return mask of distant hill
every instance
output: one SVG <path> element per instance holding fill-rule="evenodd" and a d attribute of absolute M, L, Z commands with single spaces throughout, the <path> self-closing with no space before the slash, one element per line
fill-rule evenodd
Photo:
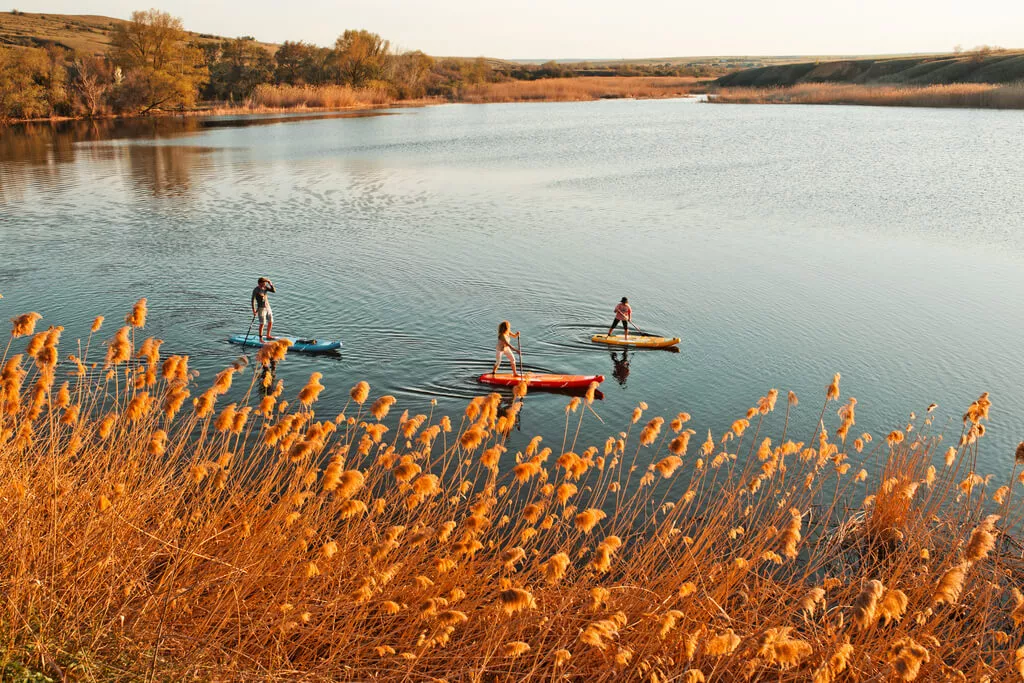
<path fill-rule="evenodd" d="M 1024 50 L 991 50 L 984 48 L 970 52 L 957 54 L 850 59 L 834 61 L 818 61 L 773 65 L 737 71 L 721 77 L 714 84 L 724 87 L 785 87 L 806 83 L 825 83 L 931 85 L 958 83 L 987 83 L 1000 84 L 1024 81 Z"/>
<path fill-rule="evenodd" d="M 0 13 L 0 46 L 43 47 L 54 45 L 89 54 L 104 54 L 109 49 L 112 29 L 118 24 L 125 23 L 122 19 L 96 15 L 75 15 L 11 12 Z M 189 31 L 191 38 L 199 43 L 224 41 L 225 37 L 208 34 L 202 34 Z M 276 53 L 277 45 L 269 43 L 259 43 L 271 53 Z"/>

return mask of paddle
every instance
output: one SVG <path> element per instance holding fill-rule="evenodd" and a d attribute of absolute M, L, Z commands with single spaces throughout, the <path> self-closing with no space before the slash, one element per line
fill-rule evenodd
<path fill-rule="evenodd" d="M 247 341 L 251 333 L 252 327 L 256 319 L 257 315 L 258 314 L 254 313 L 242 345 L 244 349 L 247 345 Z"/>
<path fill-rule="evenodd" d="M 628 322 L 633 328 L 633 332 L 639 334 L 639 336 L 659 336 L 647 333 L 642 330 L 631 321 Z"/>
<path fill-rule="evenodd" d="M 524 376 L 525 372 L 523 365 L 521 349 L 521 341 L 520 337 L 517 337 L 517 350 L 519 357 L 519 374 Z"/>

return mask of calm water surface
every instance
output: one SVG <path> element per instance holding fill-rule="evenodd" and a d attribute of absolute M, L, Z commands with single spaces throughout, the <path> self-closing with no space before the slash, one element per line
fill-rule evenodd
<path fill-rule="evenodd" d="M 702 105 L 687 101 L 612 101 L 599 103 L 462 106 L 399 110 L 371 117 L 232 120 L 86 125 L 60 130 L 13 128 L 0 131 L 0 317 L 36 310 L 66 328 L 65 341 L 86 336 L 93 315 L 118 320 L 141 295 L 151 302 L 147 332 L 165 339 L 165 352 L 189 354 L 207 382 L 240 352 L 223 340 L 249 326 L 248 297 L 257 275 L 272 277 L 278 331 L 345 340 L 342 357 L 290 357 L 278 372 L 294 394 L 313 370 L 325 375 L 321 410 L 333 415 L 358 379 L 399 397 L 398 407 L 425 413 L 433 396 L 452 414 L 482 390 L 473 379 L 492 363 L 496 323 L 507 317 L 523 332 L 523 357 L 533 370 L 605 374 L 604 399 L 584 424 L 581 448 L 625 427 L 634 404 L 647 400 L 650 415 L 690 411 L 699 434 L 721 432 L 772 386 L 801 396 L 798 425 L 811 435 L 831 373 L 841 372 L 843 394 L 859 398 L 857 429 L 881 435 L 937 401 L 939 422 L 958 436 L 960 412 L 984 390 L 993 394 L 992 425 L 982 451 L 985 471 L 1008 472 L 1015 444 L 1024 437 L 1022 258 L 1024 254 L 1024 113 L 881 108 Z M 615 352 L 589 343 L 589 335 L 606 329 L 615 302 L 628 295 L 642 328 L 683 338 L 680 352 Z M 530 394 L 523 413 L 521 441 L 539 432 L 560 443 L 566 396 Z"/>

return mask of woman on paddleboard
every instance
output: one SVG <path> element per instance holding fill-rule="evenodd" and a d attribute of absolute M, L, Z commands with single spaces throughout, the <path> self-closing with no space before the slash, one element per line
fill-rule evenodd
<path fill-rule="evenodd" d="M 506 320 L 500 323 L 498 327 L 498 339 L 496 349 L 496 360 L 492 374 L 497 374 L 503 356 L 507 357 L 511 364 L 513 376 L 517 375 L 517 370 L 514 353 L 510 341 L 513 337 L 518 339 L 520 336 L 520 331 L 511 332 L 510 327 L 510 322 Z"/>
<path fill-rule="evenodd" d="M 264 277 L 260 277 L 257 284 L 252 293 L 251 300 L 251 304 L 254 317 L 259 316 L 259 327 L 258 338 L 261 343 L 265 341 L 274 339 L 271 335 L 273 323 L 273 314 L 268 299 L 267 294 L 277 292 L 269 279 Z M 264 326 L 266 326 L 266 333 L 264 336 Z"/>
<path fill-rule="evenodd" d="M 629 339 L 629 324 L 631 320 L 632 311 L 627 297 L 623 297 L 620 302 L 614 309 L 615 318 L 606 336 L 611 336 L 615 327 L 621 323 L 624 331 L 625 339 Z"/>

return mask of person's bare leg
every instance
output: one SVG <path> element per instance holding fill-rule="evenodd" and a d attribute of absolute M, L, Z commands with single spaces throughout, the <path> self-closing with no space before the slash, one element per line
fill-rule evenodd
<path fill-rule="evenodd" d="M 624 322 L 623 324 L 624 332 L 624 339 L 628 340 L 629 336 L 629 328 L 628 323 Z"/>
<path fill-rule="evenodd" d="M 267 329 L 266 340 L 272 340 L 275 338 L 271 335 L 273 324 L 273 318 L 271 317 L 267 324 Z"/>
<path fill-rule="evenodd" d="M 263 322 L 261 321 L 259 325 L 258 335 L 258 339 L 260 343 L 264 342 L 263 330 L 264 326 Z"/>
<path fill-rule="evenodd" d="M 512 369 L 512 373 L 513 377 L 517 376 L 517 368 L 516 363 L 514 358 L 510 358 L 510 361 Z"/>

